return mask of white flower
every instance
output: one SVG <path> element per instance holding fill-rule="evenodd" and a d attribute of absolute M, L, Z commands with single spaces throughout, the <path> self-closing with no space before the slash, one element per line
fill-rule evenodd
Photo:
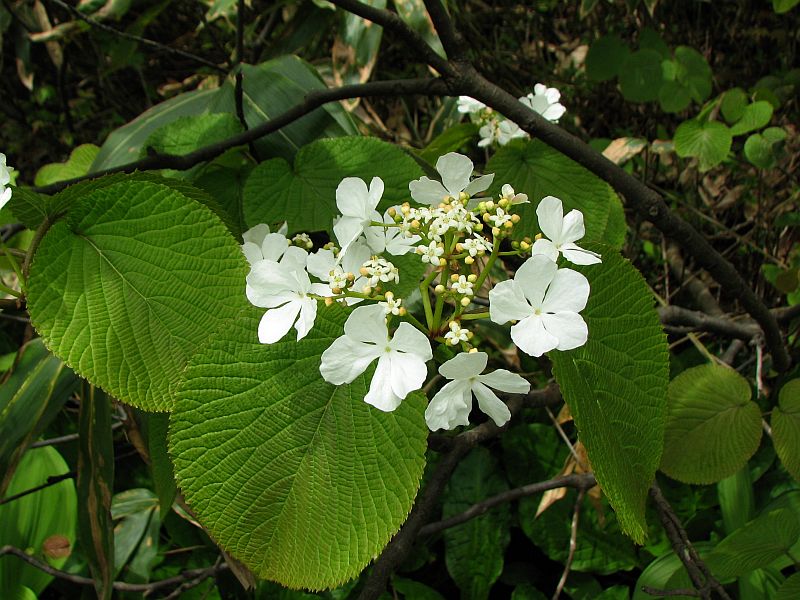
<path fill-rule="evenodd" d="M 473 283 L 468 280 L 466 276 L 460 275 L 456 281 L 452 281 L 450 286 L 453 291 L 457 294 L 468 296 L 473 296 Z"/>
<path fill-rule="evenodd" d="M 442 156 L 437 160 L 436 169 L 442 177 L 442 183 L 423 177 L 409 183 L 409 188 L 412 198 L 421 204 L 436 205 L 442 202 L 445 198 L 450 197 L 458 199 L 462 191 L 471 196 L 486 190 L 493 180 L 494 174 L 485 175 L 469 181 L 473 170 L 473 163 L 469 158 L 463 155 L 451 152 Z"/>
<path fill-rule="evenodd" d="M 539 239 L 535 241 L 531 249 L 532 255 L 543 254 L 555 262 L 560 252 L 568 260 L 576 264 L 583 265 L 596 264 L 602 262 L 599 254 L 579 247 L 574 242 L 582 238 L 585 233 L 583 215 L 580 211 L 574 209 L 565 216 L 563 214 L 563 206 L 561 200 L 552 196 L 547 196 L 541 200 L 536 210 L 541 231 L 548 239 Z"/>
<path fill-rule="evenodd" d="M 497 370 L 484 375 L 479 375 L 486 367 L 489 357 L 485 352 L 460 353 L 440 366 L 439 373 L 452 381 L 443 386 L 431 401 L 426 410 L 425 417 L 430 430 L 451 429 L 459 425 L 467 425 L 469 412 L 472 406 L 472 394 L 477 398 L 480 410 L 489 416 L 497 426 L 502 426 L 512 417 L 507 407 L 489 387 L 509 393 L 525 394 L 530 390 L 530 384 L 520 376 L 503 369 Z"/>
<path fill-rule="evenodd" d="M 247 277 L 246 293 L 249 301 L 256 306 L 269 309 L 261 319 L 258 329 L 258 336 L 261 343 L 269 344 L 279 341 L 294 326 L 297 332 L 298 341 L 307 335 L 314 323 L 317 310 L 317 300 L 308 295 L 330 296 L 330 291 L 327 285 L 310 282 L 308 275 L 304 269 L 296 269 L 288 265 L 269 260 L 262 260 L 253 265 Z"/>
<path fill-rule="evenodd" d="M 469 256 L 474 257 L 477 255 L 481 255 L 492 251 L 492 243 L 484 238 L 482 237 L 475 237 L 473 238 L 467 238 L 460 242 L 463 249 L 468 252 Z"/>
<path fill-rule="evenodd" d="M 373 226 L 365 227 L 364 234 L 366 241 L 373 253 L 377 254 L 381 254 L 385 251 L 393 255 L 398 256 L 403 255 L 413 250 L 416 243 L 420 241 L 421 237 L 414 235 L 405 235 L 397 225 L 387 209 L 382 219 L 378 213 L 374 212 L 373 217 L 375 221 L 381 221 L 389 226 L 385 227 Z"/>
<path fill-rule="evenodd" d="M 501 146 L 507 145 L 511 140 L 525 138 L 529 137 L 529 134 L 523 130 L 515 123 L 507 119 L 500 122 L 498 126 L 497 139 L 498 144 Z"/>
<path fill-rule="evenodd" d="M 535 255 L 525 261 L 515 275 L 514 279 L 498 283 L 489 293 L 491 320 L 501 325 L 512 320 L 520 321 L 511 327 L 511 338 L 520 350 L 536 358 L 551 350 L 569 350 L 585 344 L 588 337 L 587 325 L 578 313 L 586 306 L 590 289 L 588 280 L 581 274 L 570 269 L 558 269 L 557 264 L 545 255 Z"/>
<path fill-rule="evenodd" d="M 344 325 L 344 335 L 336 339 L 322 355 L 320 373 L 326 381 L 335 385 L 350 383 L 377 358 L 378 363 L 367 394 L 364 399 L 369 404 L 383 411 L 393 411 L 410 392 L 421 387 L 427 375 L 426 362 L 432 358 L 432 351 L 427 337 L 408 323 L 400 323 L 393 338 L 389 338 L 384 308 L 377 304 L 355 308 Z"/>
<path fill-rule="evenodd" d="M 482 126 L 479 129 L 479 135 L 481 138 L 478 143 L 478 147 L 487 147 L 498 141 L 500 136 L 500 121 L 496 118 L 492 118 Z"/>
<path fill-rule="evenodd" d="M 339 252 L 338 258 L 330 249 L 321 249 L 308 257 L 307 269 L 310 274 L 328 283 L 331 289 L 335 288 L 341 290 L 350 287 L 359 291 L 368 283 L 366 278 L 360 275 L 360 269 L 362 264 L 370 259 L 371 253 L 369 247 L 361 240 L 356 240 L 345 253 Z M 350 305 L 360 302 L 361 298 L 346 298 L 346 303 Z M 348 273 L 353 275 L 354 279 L 351 284 L 348 278 Z"/>
<path fill-rule="evenodd" d="M 541 115 L 544 118 L 552 122 L 557 122 L 566 111 L 565 107 L 559 103 L 560 97 L 560 92 L 555 88 L 548 88 L 542 84 L 535 84 L 533 93 L 518 99 L 525 105 Z"/>
<path fill-rule="evenodd" d="M 504 184 L 501 189 L 501 198 L 509 201 L 511 205 L 523 204 L 524 203 L 529 203 L 528 196 L 523 193 L 515 193 L 513 187 L 509 184 Z"/>
<path fill-rule="evenodd" d="M 506 223 L 511 221 L 511 214 L 508 213 L 501 208 L 497 208 L 494 214 L 488 217 L 495 227 L 502 227 Z"/>
<path fill-rule="evenodd" d="M 380 282 L 386 283 L 392 281 L 395 283 L 399 283 L 399 270 L 395 267 L 393 263 L 382 258 L 373 258 L 363 263 L 360 271 L 367 279 L 367 285 L 374 287 Z"/>
<path fill-rule="evenodd" d="M 311 250 L 313 247 L 313 243 L 310 237 L 307 233 L 297 233 L 292 239 L 292 244 L 293 244 L 306 250 Z"/>
<path fill-rule="evenodd" d="M 452 321 L 449 324 L 449 330 L 444 336 L 444 337 L 450 345 L 456 346 L 463 342 L 469 341 L 469 329 L 461 328 L 458 322 Z"/>
<path fill-rule="evenodd" d="M 366 184 L 362 179 L 354 177 L 347 177 L 342 180 L 336 189 L 336 204 L 343 217 L 334 223 L 334 232 L 344 253 L 348 248 L 370 224 L 372 220 L 380 220 L 380 216 L 376 209 L 384 191 L 384 182 L 378 176 L 372 179 L 368 189 Z"/>
<path fill-rule="evenodd" d="M 12 189 L 9 187 L 5 187 L 10 183 L 11 177 L 10 173 L 12 168 L 6 165 L 6 158 L 5 154 L 0 153 L 0 210 L 10 201 L 12 194 Z"/>
<path fill-rule="evenodd" d="M 459 113 L 466 114 L 471 114 L 478 113 L 486 107 L 485 104 L 468 96 L 459 96 L 457 104 L 457 109 Z"/>
<path fill-rule="evenodd" d="M 398 298 L 396 300 L 394 296 L 391 292 L 387 292 L 385 295 L 386 300 L 377 303 L 383 307 L 386 315 L 390 314 L 395 315 L 400 315 L 402 307 L 402 299 Z"/>
<path fill-rule="evenodd" d="M 444 248 L 441 243 L 437 243 L 436 241 L 432 241 L 428 246 L 422 245 L 417 247 L 416 252 L 421 255 L 421 259 L 423 263 L 428 263 L 434 266 L 440 266 L 440 258 L 444 253 Z"/>
<path fill-rule="evenodd" d="M 277 232 L 271 233 L 268 225 L 264 224 L 256 225 L 243 234 L 243 243 L 241 247 L 246 258 L 251 266 L 262 260 L 280 261 L 286 263 L 290 262 L 302 269 L 305 265 L 306 250 L 295 247 L 291 247 L 290 242 L 286 237 L 287 226 L 285 222 Z"/>

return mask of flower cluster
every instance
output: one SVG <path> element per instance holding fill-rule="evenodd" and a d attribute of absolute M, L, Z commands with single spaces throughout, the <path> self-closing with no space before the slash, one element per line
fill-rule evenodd
<path fill-rule="evenodd" d="M 468 96 L 460 96 L 458 102 L 457 108 L 460 113 L 469 115 L 472 122 L 480 125 L 479 134 L 481 138 L 478 147 L 488 147 L 494 145 L 504 146 L 514 139 L 527 138 L 528 134 L 515 123 L 505 118 L 482 103 Z M 555 88 L 549 88 L 542 84 L 535 84 L 533 92 L 519 98 L 520 102 L 546 119 L 552 122 L 557 122 L 566 111 L 565 107 L 559 103 L 561 93 Z"/>
<path fill-rule="evenodd" d="M 11 182 L 11 172 L 12 168 L 6 165 L 6 158 L 5 154 L 0 153 L 0 209 L 2 209 L 9 201 L 11 199 L 12 191 L 10 187 L 5 187 Z"/>
<path fill-rule="evenodd" d="M 510 336 L 519 349 L 535 358 L 551 350 L 568 350 L 586 343 L 589 329 L 580 314 L 589 299 L 589 282 L 581 273 L 558 265 L 560 259 L 583 265 L 600 262 L 600 256 L 575 244 L 584 236 L 583 214 L 574 209 L 565 215 L 561 201 L 549 195 L 539 202 L 536 211 L 542 236 L 511 241 L 521 218 L 516 208 L 529 200 L 506 183 L 496 197 L 478 197 L 490 187 L 494 175 L 473 177 L 473 163 L 465 156 L 449 152 L 436 162 L 439 180 L 423 177 L 409 183 L 410 200 L 380 213 L 378 209 L 385 188 L 382 179 L 375 177 L 368 183 L 354 176 L 343 179 L 336 191 L 336 204 L 341 214 L 333 222 L 334 240 L 315 251 L 307 234 L 295 234 L 290 240 L 286 224 L 273 233 L 267 225 L 258 225 L 244 234 L 243 251 L 251 266 L 245 291 L 251 303 L 266 310 L 258 326 L 259 341 L 268 344 L 281 340 L 293 327 L 299 341 L 313 328 L 319 303 L 355 305 L 345 324 L 344 333 L 322 354 L 320 372 L 325 380 L 335 385 L 349 384 L 377 361 L 365 401 L 383 411 L 393 411 L 410 392 L 424 386 L 433 354 L 432 341 L 458 353 L 438 368 L 440 376 L 450 380 L 435 394 L 426 411 L 426 421 L 432 430 L 467 424 L 474 394 L 479 408 L 500 426 L 510 418 L 509 410 L 491 389 L 509 393 L 526 393 L 531 386 L 521 377 L 501 369 L 484 374 L 489 356 L 473 347 L 474 332 L 468 326 L 474 319 L 489 319 L 501 325 L 512 321 Z M 416 308 L 392 290 L 406 275 L 392 260 L 408 255 L 404 262 L 418 258 L 425 274 L 414 282 L 421 299 Z M 527 257 L 514 276 L 491 287 L 490 272 L 500 256 Z"/>

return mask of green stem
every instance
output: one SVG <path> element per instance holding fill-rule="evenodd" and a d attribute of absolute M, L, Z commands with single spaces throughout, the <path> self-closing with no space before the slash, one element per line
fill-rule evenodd
<path fill-rule="evenodd" d="M 19 298 L 22 297 L 22 293 L 7 286 L 2 284 L 0 284 L 0 292 Z"/>
<path fill-rule="evenodd" d="M 31 242 L 22 267 L 23 277 L 21 284 L 23 290 L 26 289 L 27 280 L 29 273 L 31 262 L 43 238 L 52 225 L 52 222 L 49 217 L 46 217 L 37 229 Z"/>
<path fill-rule="evenodd" d="M 429 331 L 420 321 L 413 316 L 410 312 L 406 311 L 404 318 L 408 319 L 411 324 L 415 326 L 419 330 L 427 335 Z"/>
<path fill-rule="evenodd" d="M 490 314 L 487 310 L 486 312 L 472 313 L 461 314 L 461 320 L 467 320 L 484 319 L 490 317 Z"/>
<path fill-rule="evenodd" d="M 481 288 L 496 260 L 499 254 L 500 240 L 494 239 L 492 252 L 483 270 L 480 274 L 473 287 L 476 292 L 477 293 Z"/>
<path fill-rule="evenodd" d="M 440 323 L 444 305 L 444 293 L 437 295 L 435 310 L 433 318 L 433 327 L 432 331 L 438 331 L 440 327 Z M 449 278 L 450 271 L 449 266 L 449 261 L 447 261 L 442 271 L 441 280 L 442 285 L 445 285 Z"/>
<path fill-rule="evenodd" d="M 433 314 L 431 306 L 429 291 L 429 286 L 435 278 L 437 274 L 437 272 L 434 268 L 429 275 L 423 280 L 419 287 L 421 294 L 426 317 L 426 320 L 429 332 L 433 332 Z"/>
<path fill-rule="evenodd" d="M 24 278 L 22 272 L 18 263 L 14 252 L 6 246 L 5 242 L 0 239 L 0 249 L 2 249 L 3 253 L 7 258 L 20 283 L 22 287 L 24 284 Z"/>

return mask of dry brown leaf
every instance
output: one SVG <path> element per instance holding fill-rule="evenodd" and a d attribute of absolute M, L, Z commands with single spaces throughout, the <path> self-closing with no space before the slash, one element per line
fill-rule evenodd
<path fill-rule="evenodd" d="M 625 137 L 619 138 L 612 141 L 602 154 L 617 165 L 621 165 L 643 151 L 647 146 L 647 141 L 640 138 Z"/>

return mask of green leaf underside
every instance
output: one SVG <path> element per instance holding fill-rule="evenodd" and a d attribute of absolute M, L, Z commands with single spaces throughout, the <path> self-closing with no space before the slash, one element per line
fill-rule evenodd
<path fill-rule="evenodd" d="M 789 509 L 781 508 L 763 514 L 721 541 L 707 558 L 707 563 L 714 575 L 721 579 L 740 576 L 756 569 L 766 567 L 789 551 L 800 536 L 800 524 L 795 513 Z"/>
<path fill-rule="evenodd" d="M 446 565 L 448 572 L 461 590 L 461 597 L 466 600 L 488 598 L 492 586 L 503 570 L 505 550 L 510 538 L 509 527 L 509 506 L 504 504 L 485 514 L 444 532 Z M 472 451 L 459 465 L 450 480 L 443 504 L 443 518 L 448 518 L 462 512 L 478 502 L 507 490 L 508 486 L 498 470 L 490 451 L 479 447 Z"/>
<path fill-rule="evenodd" d="M 761 437 L 761 420 L 759 406 L 750 400 L 751 392 L 748 382 L 732 369 L 716 365 L 702 365 L 684 371 L 671 382 L 669 388 L 669 403 L 661 470 L 674 479 L 687 483 L 706 484 L 719 481 L 733 474 L 746 463 L 758 447 Z"/>
<path fill-rule="evenodd" d="M 373 177 L 377 176 L 384 180 L 385 192 L 378 208 L 381 212 L 391 206 L 410 200 L 408 188 L 409 182 L 422 176 L 421 168 L 400 148 L 373 138 L 346 137 L 317 141 L 302 148 L 297 154 L 293 167 L 283 159 L 275 159 L 263 162 L 252 171 L 245 185 L 243 203 L 244 218 L 248 227 L 263 223 L 288 222 L 289 232 L 325 230 L 332 234 L 332 220 L 339 212 L 336 206 L 336 189 L 344 177 L 361 177 L 368 185 Z"/>
<path fill-rule="evenodd" d="M 335 387 L 323 381 L 319 373 L 320 354 L 341 334 L 346 313 L 342 308 L 320 306 L 313 330 L 298 343 L 291 334 L 284 341 L 271 345 L 258 344 L 256 333 L 262 310 L 251 308 L 220 330 L 213 343 L 196 355 L 187 368 L 170 421 L 169 442 L 178 484 L 193 509 L 218 543 L 257 575 L 293 588 L 321 589 L 335 586 L 355 576 L 377 555 L 408 515 L 424 469 L 427 429 L 424 421 L 425 397 L 420 393 L 411 393 L 393 413 L 383 413 L 362 401 L 372 377 L 373 367 L 349 385 Z"/>
<path fill-rule="evenodd" d="M 616 249 L 621 247 L 625 237 L 626 225 L 622 205 L 619 198 L 609 185 L 572 160 L 538 140 L 526 141 L 515 141 L 499 149 L 487 164 L 486 172 L 495 174 L 494 181 L 487 194 L 497 194 L 503 184 L 508 183 L 519 193 L 528 194 L 530 204 L 516 205 L 513 210 L 523 219 L 514 229 L 513 239 L 519 239 L 539 233 L 536 209 L 541 199 L 549 195 L 555 196 L 562 200 L 565 214 L 574 208 L 583 212 L 586 232 L 583 242 L 604 243 Z"/>
<path fill-rule="evenodd" d="M 146 410 L 165 411 L 171 407 L 170 388 L 197 347 L 220 322 L 236 314 L 246 302 L 243 290 L 247 267 L 238 245 L 211 211 L 168 186 L 138 180 L 102 187 L 77 200 L 66 221 L 57 222 L 44 237 L 32 263 L 28 301 L 32 321 L 48 347 L 74 370 L 119 399 Z"/>
<path fill-rule="evenodd" d="M 645 507 L 648 491 L 661 457 L 668 379 L 668 348 L 649 289 L 639 273 L 628 261 L 611 251 L 604 251 L 602 264 L 585 267 L 569 266 L 585 274 L 592 286 L 587 308 L 581 314 L 588 325 L 589 336 L 586 345 L 571 351 L 549 353 L 562 393 L 572 412 L 581 439 L 586 447 L 599 483 L 615 510 L 622 530 L 637 542 L 642 543 L 646 536 Z"/>
<path fill-rule="evenodd" d="M 781 389 L 779 395 L 779 405 L 773 410 L 771 418 L 772 439 L 776 452 L 787 471 L 796 479 L 800 480 L 800 379 L 794 379 L 785 384 Z"/>

